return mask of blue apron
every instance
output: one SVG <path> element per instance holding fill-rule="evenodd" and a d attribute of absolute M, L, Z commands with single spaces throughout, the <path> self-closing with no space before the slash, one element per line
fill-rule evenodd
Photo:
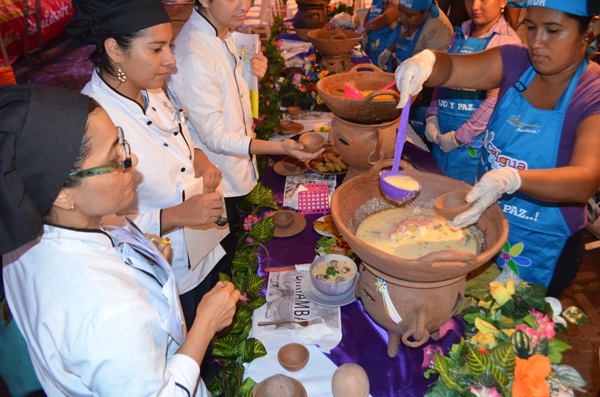
<path fill-rule="evenodd" d="M 470 119 L 472 115 L 483 102 L 486 96 L 486 91 L 480 90 L 462 90 L 439 87 L 439 105 L 438 118 L 441 134 L 457 130 Z M 463 145 L 449 153 L 444 153 L 438 145 L 433 145 L 433 156 L 444 175 L 473 185 L 476 176 L 483 143 L 483 134 L 479 134 L 469 145 Z M 448 54 L 471 54 L 485 50 L 495 33 L 484 39 L 470 37 L 466 39 L 461 28 L 456 26 L 457 39 Z"/>
<path fill-rule="evenodd" d="M 479 180 L 484 172 L 506 166 L 520 170 L 529 169 L 555 169 L 565 115 L 572 96 L 580 77 L 588 65 L 586 59 L 576 73 L 560 99 L 554 110 L 535 109 L 521 94 L 531 82 L 536 74 L 532 66 L 514 86 L 510 88 L 496 108 L 490 121 L 485 135 L 484 146 L 477 178 Z M 497 259 L 499 267 L 508 266 L 526 281 L 547 286 L 551 280 L 558 257 L 571 233 L 557 204 L 540 201 L 517 191 L 513 195 L 504 194 L 498 202 L 505 214 L 510 225 L 508 239 Z"/>
<path fill-rule="evenodd" d="M 424 139 L 425 121 L 425 114 L 431 100 L 433 89 L 423 89 L 411 106 L 409 121 L 416 133 Z M 396 57 L 398 66 L 402 62 L 412 57 L 415 45 L 423 29 L 429 18 L 429 15 L 416 32 L 412 40 L 401 37 L 400 30 L 401 26 L 400 22 L 396 27 L 389 38 L 387 45 L 389 47 L 395 39 L 396 51 Z"/>
<path fill-rule="evenodd" d="M 369 32 L 369 36 L 367 48 L 367 52 L 373 64 L 377 66 L 379 55 L 383 52 L 386 47 L 386 44 L 392 32 L 392 28 L 388 25 L 387 27 Z M 381 15 L 385 12 L 384 5 L 384 0 L 374 0 L 370 9 L 369 15 L 369 19 L 367 22 Z M 391 57 L 387 64 L 387 72 L 392 72 L 392 59 Z"/>

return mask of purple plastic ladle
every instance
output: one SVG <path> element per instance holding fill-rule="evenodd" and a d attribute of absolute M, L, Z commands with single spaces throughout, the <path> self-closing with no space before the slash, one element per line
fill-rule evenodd
<path fill-rule="evenodd" d="M 407 190 L 394 186 L 386 181 L 386 178 L 394 176 L 403 176 L 409 178 L 407 175 L 399 172 L 400 161 L 405 142 L 412 96 L 410 94 L 409 96 L 407 104 L 402 110 L 396 141 L 395 154 L 392 169 L 388 171 L 380 171 L 380 183 L 381 189 L 385 196 L 394 201 L 403 202 L 414 198 L 420 190 L 420 184 L 417 190 Z"/>

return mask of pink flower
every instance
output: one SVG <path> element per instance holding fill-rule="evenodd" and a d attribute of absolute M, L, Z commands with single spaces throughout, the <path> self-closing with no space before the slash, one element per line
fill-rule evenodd
<path fill-rule="evenodd" d="M 272 83 L 269 84 L 271 89 L 275 88 L 274 87 L 274 84 Z"/>
<path fill-rule="evenodd" d="M 222 366 L 222 364 L 220 360 L 221 359 L 216 358 L 212 359 L 220 366 Z"/>
<path fill-rule="evenodd" d="M 267 100 L 266 103 L 267 106 L 271 105 L 270 104 L 270 100 Z"/>
<path fill-rule="evenodd" d="M 243 230 L 250 231 L 252 228 L 253 224 L 259 221 L 260 219 L 258 216 L 254 215 L 249 215 L 245 218 L 244 223 L 243 227 L 245 229 Z M 254 242 L 250 243 L 251 244 Z"/>
<path fill-rule="evenodd" d="M 300 83 L 302 79 L 302 75 L 300 74 L 294 74 L 292 78 L 292 83 L 298 86 Z"/>
<path fill-rule="evenodd" d="M 243 292 L 245 293 L 241 296 L 240 296 L 239 300 L 243 302 L 241 303 L 247 304 L 247 301 L 248 303 L 250 299 L 247 296 L 246 292 Z"/>
<path fill-rule="evenodd" d="M 271 81 L 273 81 L 273 76 L 270 76 L 269 79 Z"/>
<path fill-rule="evenodd" d="M 428 368 L 433 368 L 433 366 L 435 359 L 435 354 L 436 350 L 439 354 L 443 355 L 443 351 L 441 347 L 439 346 L 426 346 L 423 350 L 424 355 L 422 364 L 421 368 L 424 370 Z"/>
<path fill-rule="evenodd" d="M 551 321 L 549 316 L 537 311 L 533 308 L 530 313 L 534 316 L 538 334 L 541 339 L 545 339 L 552 340 L 555 336 L 555 329 L 554 331 L 555 322 Z"/>
<path fill-rule="evenodd" d="M 515 328 L 515 330 L 519 330 L 525 332 L 525 334 L 529 337 L 531 341 L 531 345 L 534 346 L 538 344 L 539 340 L 539 336 L 537 331 L 533 328 L 526 326 L 528 325 L 522 324 L 518 324 Z"/>
<path fill-rule="evenodd" d="M 301 93 L 302 91 L 303 93 L 306 92 L 306 87 L 303 85 L 299 85 L 298 87 Z"/>
<path fill-rule="evenodd" d="M 488 388 L 484 387 L 480 389 L 475 389 L 473 386 L 469 386 L 471 393 L 472 393 L 477 397 L 501 397 L 496 388 Z"/>
<path fill-rule="evenodd" d="M 283 45 L 283 41 L 280 39 L 276 41 L 276 45 L 278 50 L 280 50 L 281 49 Z"/>
<path fill-rule="evenodd" d="M 252 237 L 251 238 L 250 236 L 246 238 L 246 243 L 250 244 L 254 244 L 255 242 Z"/>

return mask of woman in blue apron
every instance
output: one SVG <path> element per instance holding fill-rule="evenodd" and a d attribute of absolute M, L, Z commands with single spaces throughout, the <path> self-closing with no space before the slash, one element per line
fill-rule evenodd
<path fill-rule="evenodd" d="M 437 163 L 445 175 L 470 184 L 474 183 L 483 142 L 483 134 L 497 100 L 498 90 L 463 90 L 439 87 L 434 94 L 434 98 L 427 113 L 427 120 L 425 132 L 427 139 L 433 143 L 433 155 Z M 521 42 L 517 34 L 503 17 L 507 0 L 493 0 L 485 2 L 466 0 L 466 7 L 471 19 L 460 27 L 456 27 L 455 40 L 449 51 L 450 54 L 467 54 L 476 53 L 492 47 L 507 44 L 520 44 Z"/>
<path fill-rule="evenodd" d="M 509 268 L 526 281 L 549 286 L 548 295 L 558 296 L 575 277 L 583 255 L 581 230 L 585 227 L 585 203 L 600 187 L 600 132 L 600 66 L 586 61 L 586 49 L 591 38 L 592 26 L 598 12 L 595 5 L 584 0 L 563 1 L 559 0 L 529 0 L 527 11 L 527 35 L 528 47 L 504 46 L 476 54 L 463 56 L 423 53 L 402 65 L 396 76 L 402 96 L 399 105 L 405 106 L 408 94 L 418 93 L 420 85 L 453 87 L 483 89 L 500 88 L 499 100 L 486 131 L 476 184 L 466 198 L 474 205 L 454 220 L 454 227 L 466 227 L 476 222 L 487 207 L 498 201 L 510 224 L 508 239 L 496 261 L 501 268 Z"/>
<path fill-rule="evenodd" d="M 433 0 L 400 0 L 398 7 L 400 16 L 398 24 L 388 39 L 386 51 L 379 57 L 378 64 L 380 68 L 387 64 L 391 58 L 395 57 L 398 65 L 424 49 L 439 50 L 446 51 L 453 31 L 452 27 L 447 17 L 440 13 L 439 9 Z M 424 139 L 425 121 L 425 114 L 431 101 L 433 89 L 427 89 L 420 93 L 412 104 L 409 120 L 411 125 L 420 137 Z M 387 71 L 392 72 L 388 67 Z"/>
<path fill-rule="evenodd" d="M 379 56 L 383 53 L 386 48 L 386 44 L 392 32 L 391 24 L 395 22 L 398 18 L 398 9 L 392 1 L 386 0 L 374 0 L 370 9 L 366 16 L 363 25 L 356 30 L 360 33 L 364 33 L 368 35 L 367 46 L 367 52 L 373 64 L 377 64 Z M 389 71 L 392 67 L 392 60 L 390 58 L 386 65 Z"/>

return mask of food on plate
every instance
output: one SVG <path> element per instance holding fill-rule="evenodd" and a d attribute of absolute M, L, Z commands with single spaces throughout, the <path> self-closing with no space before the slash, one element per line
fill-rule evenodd
<path fill-rule="evenodd" d="M 313 267 L 312 272 L 316 279 L 327 284 L 336 284 L 351 280 L 354 276 L 356 272 L 355 268 L 348 263 L 341 260 L 332 259 L 334 260 L 325 260 L 318 263 Z"/>
<path fill-rule="evenodd" d="M 316 169 L 320 173 L 338 173 L 345 172 L 348 168 L 348 166 L 337 153 L 325 152 L 309 162 L 312 168 Z"/>
<path fill-rule="evenodd" d="M 392 175 L 394 176 L 385 177 L 385 181 L 391 185 L 397 188 L 404 190 L 410 191 L 419 190 L 419 183 L 412 178 L 408 176 L 402 175 Z"/>
<path fill-rule="evenodd" d="M 354 260 L 354 253 L 349 246 L 345 240 L 341 237 L 334 236 L 330 238 L 328 237 L 323 237 L 317 242 L 317 246 L 315 252 L 321 255 L 337 254 L 346 256 Z"/>
<path fill-rule="evenodd" d="M 329 233 L 333 235 L 339 235 L 339 231 L 333 221 L 332 217 L 330 216 L 325 216 L 323 221 L 317 220 L 313 222 L 313 224 L 316 230 Z"/>
<path fill-rule="evenodd" d="M 374 214 L 363 221 L 358 228 L 356 235 L 359 239 L 376 248 L 392 255 L 407 259 L 416 259 L 433 252 L 444 250 L 454 250 L 470 252 L 477 255 L 480 250 L 481 232 L 475 228 L 454 230 L 447 225 L 445 220 L 435 215 L 433 209 L 413 208 L 395 208 Z"/>
<path fill-rule="evenodd" d="M 317 132 L 328 132 L 326 133 L 330 132 L 330 131 L 332 127 L 330 126 L 322 126 L 317 128 Z"/>

